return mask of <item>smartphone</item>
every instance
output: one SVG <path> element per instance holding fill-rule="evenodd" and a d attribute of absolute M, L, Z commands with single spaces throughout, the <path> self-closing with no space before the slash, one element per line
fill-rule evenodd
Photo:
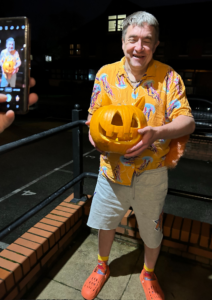
<path fill-rule="evenodd" d="M 28 112 L 29 79 L 30 77 L 30 28 L 29 21 L 27 17 L 12 17 L 10 18 L 0 18 L 0 94 L 5 94 L 7 98 L 6 102 L 0 103 L 0 111 L 5 112 L 9 110 L 13 110 L 17 114 L 24 114 Z"/>

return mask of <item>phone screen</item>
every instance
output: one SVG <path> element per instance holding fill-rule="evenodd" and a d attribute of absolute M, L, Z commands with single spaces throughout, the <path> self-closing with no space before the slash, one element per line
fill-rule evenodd
<path fill-rule="evenodd" d="M 0 93 L 5 94 L 7 98 L 6 102 L 0 104 L 0 111 L 14 110 L 17 113 L 23 113 L 27 112 L 28 108 L 28 89 L 29 67 L 29 25 L 27 17 L 21 17 L 19 18 L 10 18 L 0 19 Z"/>

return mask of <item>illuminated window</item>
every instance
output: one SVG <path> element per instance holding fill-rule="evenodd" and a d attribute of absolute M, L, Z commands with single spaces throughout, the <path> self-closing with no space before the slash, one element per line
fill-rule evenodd
<path fill-rule="evenodd" d="M 52 56 L 47 56 L 46 54 L 45 59 L 46 62 L 51 62 L 52 60 Z"/>
<path fill-rule="evenodd" d="M 81 44 L 70 44 L 70 55 L 81 55 Z"/>
<path fill-rule="evenodd" d="M 123 15 L 118 15 L 108 16 L 108 31 L 111 32 L 118 31 L 122 31 L 123 25 L 123 21 L 126 17 L 126 14 L 121 14 Z"/>
<path fill-rule="evenodd" d="M 30 60 L 33 60 L 33 55 L 30 55 Z"/>
<path fill-rule="evenodd" d="M 76 53 L 77 55 L 81 55 L 81 45 L 79 44 L 77 44 L 76 49 Z"/>
<path fill-rule="evenodd" d="M 88 76 L 88 80 L 90 81 L 94 81 L 95 80 L 96 72 L 94 69 L 89 69 Z"/>

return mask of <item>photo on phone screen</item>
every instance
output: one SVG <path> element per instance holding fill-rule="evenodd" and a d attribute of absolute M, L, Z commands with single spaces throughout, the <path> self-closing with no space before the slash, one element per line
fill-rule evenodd
<path fill-rule="evenodd" d="M 17 113 L 26 113 L 28 109 L 28 91 L 29 69 L 29 64 L 30 60 L 29 55 L 29 26 L 28 19 L 25 17 L 16 18 L 6 18 L 0 19 L 0 93 L 6 95 L 7 99 L 5 103 L 0 103 L 0 111 L 14 110 L 16 114 Z"/>

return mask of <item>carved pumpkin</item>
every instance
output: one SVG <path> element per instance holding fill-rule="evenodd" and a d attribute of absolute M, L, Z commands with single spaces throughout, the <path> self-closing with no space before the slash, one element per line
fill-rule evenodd
<path fill-rule="evenodd" d="M 13 73 L 15 64 L 16 63 L 12 60 L 8 61 L 7 58 L 6 58 L 3 64 L 3 69 L 6 74 L 8 73 L 9 74 Z"/>
<path fill-rule="evenodd" d="M 90 126 L 90 133 L 98 149 L 105 152 L 112 152 L 121 154 L 125 154 L 127 150 L 135 145 L 142 140 L 142 136 L 137 132 L 139 128 L 140 129 L 144 128 L 147 124 L 145 116 L 142 111 L 144 106 L 144 98 L 140 99 L 140 101 L 134 105 L 113 105 L 109 97 L 105 94 L 102 100 L 102 107 L 96 110 L 93 115 L 91 119 Z"/>

